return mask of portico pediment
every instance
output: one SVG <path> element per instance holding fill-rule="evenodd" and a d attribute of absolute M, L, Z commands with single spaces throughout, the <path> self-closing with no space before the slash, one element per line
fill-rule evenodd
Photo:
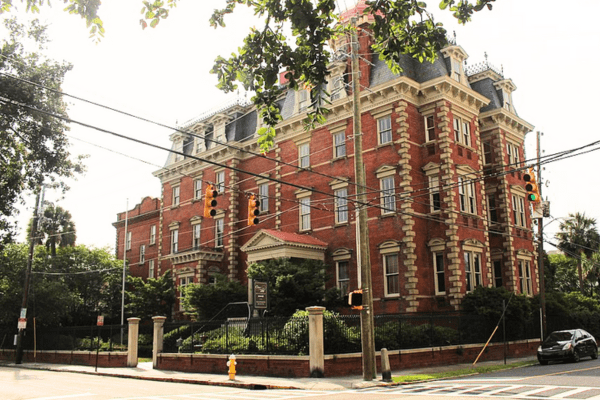
<path fill-rule="evenodd" d="M 320 240 L 308 235 L 303 235 L 267 229 L 263 229 L 257 233 L 241 247 L 241 250 L 247 254 L 248 259 L 248 263 L 252 263 L 263 260 L 282 258 L 296 258 L 324 260 L 328 244 Z"/>

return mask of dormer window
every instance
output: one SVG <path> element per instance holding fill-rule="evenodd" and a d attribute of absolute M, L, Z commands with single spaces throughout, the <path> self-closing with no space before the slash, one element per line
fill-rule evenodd
<path fill-rule="evenodd" d="M 310 95 L 308 90 L 304 89 L 305 90 L 300 90 L 298 93 L 298 112 L 301 113 L 306 111 L 309 105 L 310 99 Z"/>
<path fill-rule="evenodd" d="M 451 45 L 441 50 L 444 57 L 448 59 L 447 62 L 450 69 L 449 73 L 451 78 L 456 81 L 462 83 L 466 84 L 466 80 L 464 75 L 463 62 L 468 58 L 468 54 L 459 46 L 455 45 Z"/>
<path fill-rule="evenodd" d="M 338 76 L 333 79 L 330 90 L 330 98 L 332 102 L 343 97 L 345 97 L 346 94 L 344 88 L 344 81 L 342 76 Z"/>
<path fill-rule="evenodd" d="M 451 60 L 452 69 L 451 74 L 452 78 L 458 82 L 461 82 L 462 72 L 462 66 L 461 62 L 455 59 Z"/>
<path fill-rule="evenodd" d="M 183 142 L 182 138 L 178 138 L 176 144 L 175 142 L 173 150 L 175 151 L 174 156 L 174 162 L 176 162 L 180 161 L 184 159 L 184 156 L 182 155 L 183 151 Z"/>
<path fill-rule="evenodd" d="M 509 111 L 512 111 L 511 105 L 512 103 L 511 98 L 511 94 L 507 91 L 504 89 L 502 89 L 503 104 L 503 108 L 504 108 Z"/>
<path fill-rule="evenodd" d="M 496 89 L 501 101 L 501 107 L 506 110 L 512 113 L 515 113 L 515 110 L 513 106 L 512 99 L 512 92 L 517 89 L 513 82 L 509 79 L 505 79 L 494 83 Z"/>

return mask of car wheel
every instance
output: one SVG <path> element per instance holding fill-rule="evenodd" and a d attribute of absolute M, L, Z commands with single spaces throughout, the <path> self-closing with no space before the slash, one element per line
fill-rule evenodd
<path fill-rule="evenodd" d="M 576 351 L 575 350 L 572 357 L 572 361 L 576 363 L 580 361 L 580 356 L 578 352 Z"/>
<path fill-rule="evenodd" d="M 596 359 L 598 359 L 598 350 L 596 346 L 592 351 L 591 358 L 595 360 Z"/>

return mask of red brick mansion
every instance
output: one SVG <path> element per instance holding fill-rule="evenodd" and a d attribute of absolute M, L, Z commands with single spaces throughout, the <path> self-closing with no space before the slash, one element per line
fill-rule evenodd
<path fill-rule="evenodd" d="M 374 308 L 377 313 L 458 311 L 462 298 L 477 286 L 502 286 L 517 293 L 537 294 L 539 282 L 531 218 L 522 179 L 525 135 L 534 127 L 517 115 L 513 99 L 514 83 L 487 63 L 466 67 L 467 52 L 454 43 L 443 49 L 435 63 L 421 63 L 408 57 L 403 60 L 402 73 L 396 75 L 370 51 L 370 37 L 364 28 L 359 34 L 363 154 L 366 178 Z M 128 258 L 130 274 L 147 278 L 171 271 L 179 287 L 191 283 L 210 284 L 217 273 L 250 285 L 245 270 L 250 263 L 266 259 L 286 257 L 324 260 L 329 269 L 330 286 L 337 286 L 345 293 L 359 287 L 356 244 L 353 118 L 350 59 L 341 57 L 333 63 L 327 90 L 331 103 L 326 123 L 307 132 L 303 123 L 311 99 L 307 91 L 289 91 L 279 100 L 283 121 L 278 125 L 274 148 L 264 157 L 260 155 L 256 131 L 262 126 L 253 105 L 238 100 L 221 109 L 210 111 L 178 128 L 171 136 L 172 150 L 164 167 L 154 173 L 162 185 L 161 198 L 146 198 L 127 213 L 127 232 L 124 212 L 117 215 L 117 256 Z M 215 217 L 204 217 L 204 196 L 210 183 L 219 190 Z M 254 193 L 260 200 L 259 224 L 248 227 L 248 196 Z"/>

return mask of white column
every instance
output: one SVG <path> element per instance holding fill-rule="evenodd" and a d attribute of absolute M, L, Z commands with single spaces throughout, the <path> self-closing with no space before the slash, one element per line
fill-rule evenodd
<path fill-rule="evenodd" d="M 325 307 L 314 306 L 306 308 L 309 313 L 309 356 L 310 376 L 318 378 L 324 377 L 324 356 L 323 315 Z"/>
<path fill-rule="evenodd" d="M 158 367 L 157 361 L 158 363 L 158 354 L 162 352 L 163 348 L 163 336 L 164 330 L 163 328 L 166 317 L 162 316 L 156 316 L 152 318 L 154 323 L 153 344 L 153 369 Z"/>
<path fill-rule="evenodd" d="M 127 367 L 137 367 L 138 361 L 138 348 L 139 326 L 140 318 L 128 318 L 127 320 L 129 325 L 128 328 L 128 346 Z"/>

